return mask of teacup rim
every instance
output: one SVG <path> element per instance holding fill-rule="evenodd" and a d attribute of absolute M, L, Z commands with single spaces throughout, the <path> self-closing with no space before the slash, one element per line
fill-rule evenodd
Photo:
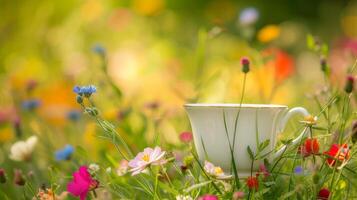
<path fill-rule="evenodd" d="M 236 103 L 185 103 L 183 106 L 186 108 L 190 107 L 205 108 L 209 107 L 212 108 L 237 108 L 241 107 L 242 108 L 287 108 L 289 107 L 285 105 L 275 104 L 254 104 L 246 103 L 242 104 Z"/>

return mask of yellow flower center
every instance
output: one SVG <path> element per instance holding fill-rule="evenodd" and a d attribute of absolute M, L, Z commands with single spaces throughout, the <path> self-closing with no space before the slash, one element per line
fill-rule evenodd
<path fill-rule="evenodd" d="M 215 174 L 222 174 L 223 172 L 224 171 L 220 168 L 222 167 L 215 167 Z"/>
<path fill-rule="evenodd" d="M 150 157 L 149 156 L 148 154 L 145 154 L 142 158 L 143 161 L 149 162 Z"/>

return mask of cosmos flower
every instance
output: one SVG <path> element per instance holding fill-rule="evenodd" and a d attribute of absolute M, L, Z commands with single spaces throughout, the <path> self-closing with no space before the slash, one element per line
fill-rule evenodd
<path fill-rule="evenodd" d="M 15 143 L 11 146 L 10 153 L 10 159 L 17 161 L 28 161 L 31 159 L 32 153 L 36 145 L 38 140 L 37 136 L 31 136 L 25 141 L 19 141 Z"/>
<path fill-rule="evenodd" d="M 247 187 L 251 190 L 253 189 L 258 190 L 259 184 L 258 179 L 256 177 L 252 176 L 251 176 L 247 178 L 246 183 Z"/>
<path fill-rule="evenodd" d="M 248 7 L 244 9 L 240 12 L 239 19 L 240 26 L 241 25 L 246 26 L 254 24 L 258 19 L 259 17 L 259 13 L 257 9 L 253 7 Z"/>
<path fill-rule="evenodd" d="M 94 85 L 90 85 L 86 86 L 76 86 L 73 88 L 73 92 L 79 95 L 80 96 L 84 95 L 85 97 L 89 97 L 94 93 L 95 93 L 97 89 L 96 88 Z"/>
<path fill-rule="evenodd" d="M 117 172 L 118 176 L 122 176 L 128 172 L 129 167 L 128 163 L 130 162 L 126 161 L 128 160 L 122 159 L 119 164 L 118 169 L 117 167 L 116 174 Z"/>
<path fill-rule="evenodd" d="M 74 151 L 74 147 L 71 145 L 66 145 L 63 149 L 57 150 L 55 153 L 55 157 L 57 161 L 68 160 L 69 160 Z"/>
<path fill-rule="evenodd" d="M 160 165 L 166 163 L 166 160 L 164 160 L 164 157 L 166 153 L 165 151 L 162 151 L 160 147 L 155 147 L 154 149 L 147 147 L 149 148 L 145 148 L 143 152 L 138 153 L 135 158 L 128 163 L 128 164 L 131 169 L 128 171 L 132 172 L 133 176 L 143 172 L 145 169 L 151 165 Z"/>
<path fill-rule="evenodd" d="M 348 161 L 350 156 L 350 152 L 348 147 L 347 144 L 340 145 L 336 144 L 332 144 L 328 152 L 327 150 L 324 154 L 328 156 L 328 157 L 326 160 L 326 161 L 330 167 L 334 166 L 336 163 L 337 160 L 343 164 L 341 166 Z"/>
<path fill-rule="evenodd" d="M 221 167 L 217 166 L 216 166 L 213 164 L 207 161 L 205 161 L 204 169 L 209 175 L 218 179 L 227 179 L 231 177 L 230 175 L 226 175 L 223 171 Z"/>
<path fill-rule="evenodd" d="M 89 174 L 87 166 L 81 166 L 78 171 L 74 172 L 73 175 L 73 179 L 67 186 L 67 191 L 73 195 L 80 198 L 80 200 L 85 200 L 89 191 L 91 191 L 95 189 L 99 186 L 99 182 L 91 177 L 90 172 Z"/>

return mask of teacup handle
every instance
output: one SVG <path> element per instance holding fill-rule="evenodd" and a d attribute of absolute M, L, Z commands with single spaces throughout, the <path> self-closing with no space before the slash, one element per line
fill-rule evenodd
<path fill-rule="evenodd" d="M 291 109 L 285 114 L 285 115 L 282 120 L 279 129 L 278 128 L 280 134 L 284 129 L 288 121 L 292 116 L 296 114 L 300 114 L 306 117 L 310 115 L 308 111 L 305 108 L 301 107 L 296 107 Z M 298 137 L 294 139 L 294 140 L 290 143 L 294 145 L 300 142 L 300 141 L 303 137 L 305 132 L 305 130 L 303 130 Z M 285 145 L 279 149 L 274 155 L 274 159 L 278 157 L 284 152 L 287 147 L 287 145 Z"/>

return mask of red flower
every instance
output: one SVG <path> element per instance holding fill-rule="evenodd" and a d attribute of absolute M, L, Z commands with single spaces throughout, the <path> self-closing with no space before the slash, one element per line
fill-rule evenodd
<path fill-rule="evenodd" d="M 182 132 L 179 137 L 182 142 L 187 143 L 191 142 L 193 138 L 193 136 L 191 132 Z"/>
<path fill-rule="evenodd" d="M 348 144 L 345 144 L 341 145 L 341 146 L 337 144 L 333 144 L 330 148 L 329 151 L 325 152 L 324 155 L 325 153 L 328 157 L 326 161 L 330 167 L 334 166 L 336 162 L 336 160 L 342 162 L 349 159 L 350 155 L 349 149 L 347 145 Z"/>
<path fill-rule="evenodd" d="M 312 154 L 317 154 L 319 151 L 319 144 L 317 139 L 315 138 L 310 138 L 306 139 L 303 145 L 299 147 L 298 152 L 304 156 L 305 157 L 306 157 Z"/>
<path fill-rule="evenodd" d="M 318 196 L 318 200 L 328 200 L 330 193 L 330 191 L 326 188 L 322 188 L 319 192 Z"/>
<path fill-rule="evenodd" d="M 246 183 L 249 189 L 253 189 L 258 190 L 259 184 L 258 179 L 255 177 L 251 176 L 247 178 Z"/>
<path fill-rule="evenodd" d="M 259 167 L 259 173 L 257 173 L 257 177 L 258 176 L 261 174 L 263 174 L 265 179 L 266 178 L 270 175 L 270 174 L 265 165 L 263 164 L 262 163 Z"/>
<path fill-rule="evenodd" d="M 275 78 L 277 83 L 280 83 L 289 77 L 294 73 L 294 61 L 292 57 L 287 53 L 281 50 L 272 48 L 273 49 L 268 49 L 264 52 L 263 53 L 268 57 L 269 57 L 273 56 L 274 58 L 266 63 L 267 66 L 271 66 L 275 68 Z"/>

